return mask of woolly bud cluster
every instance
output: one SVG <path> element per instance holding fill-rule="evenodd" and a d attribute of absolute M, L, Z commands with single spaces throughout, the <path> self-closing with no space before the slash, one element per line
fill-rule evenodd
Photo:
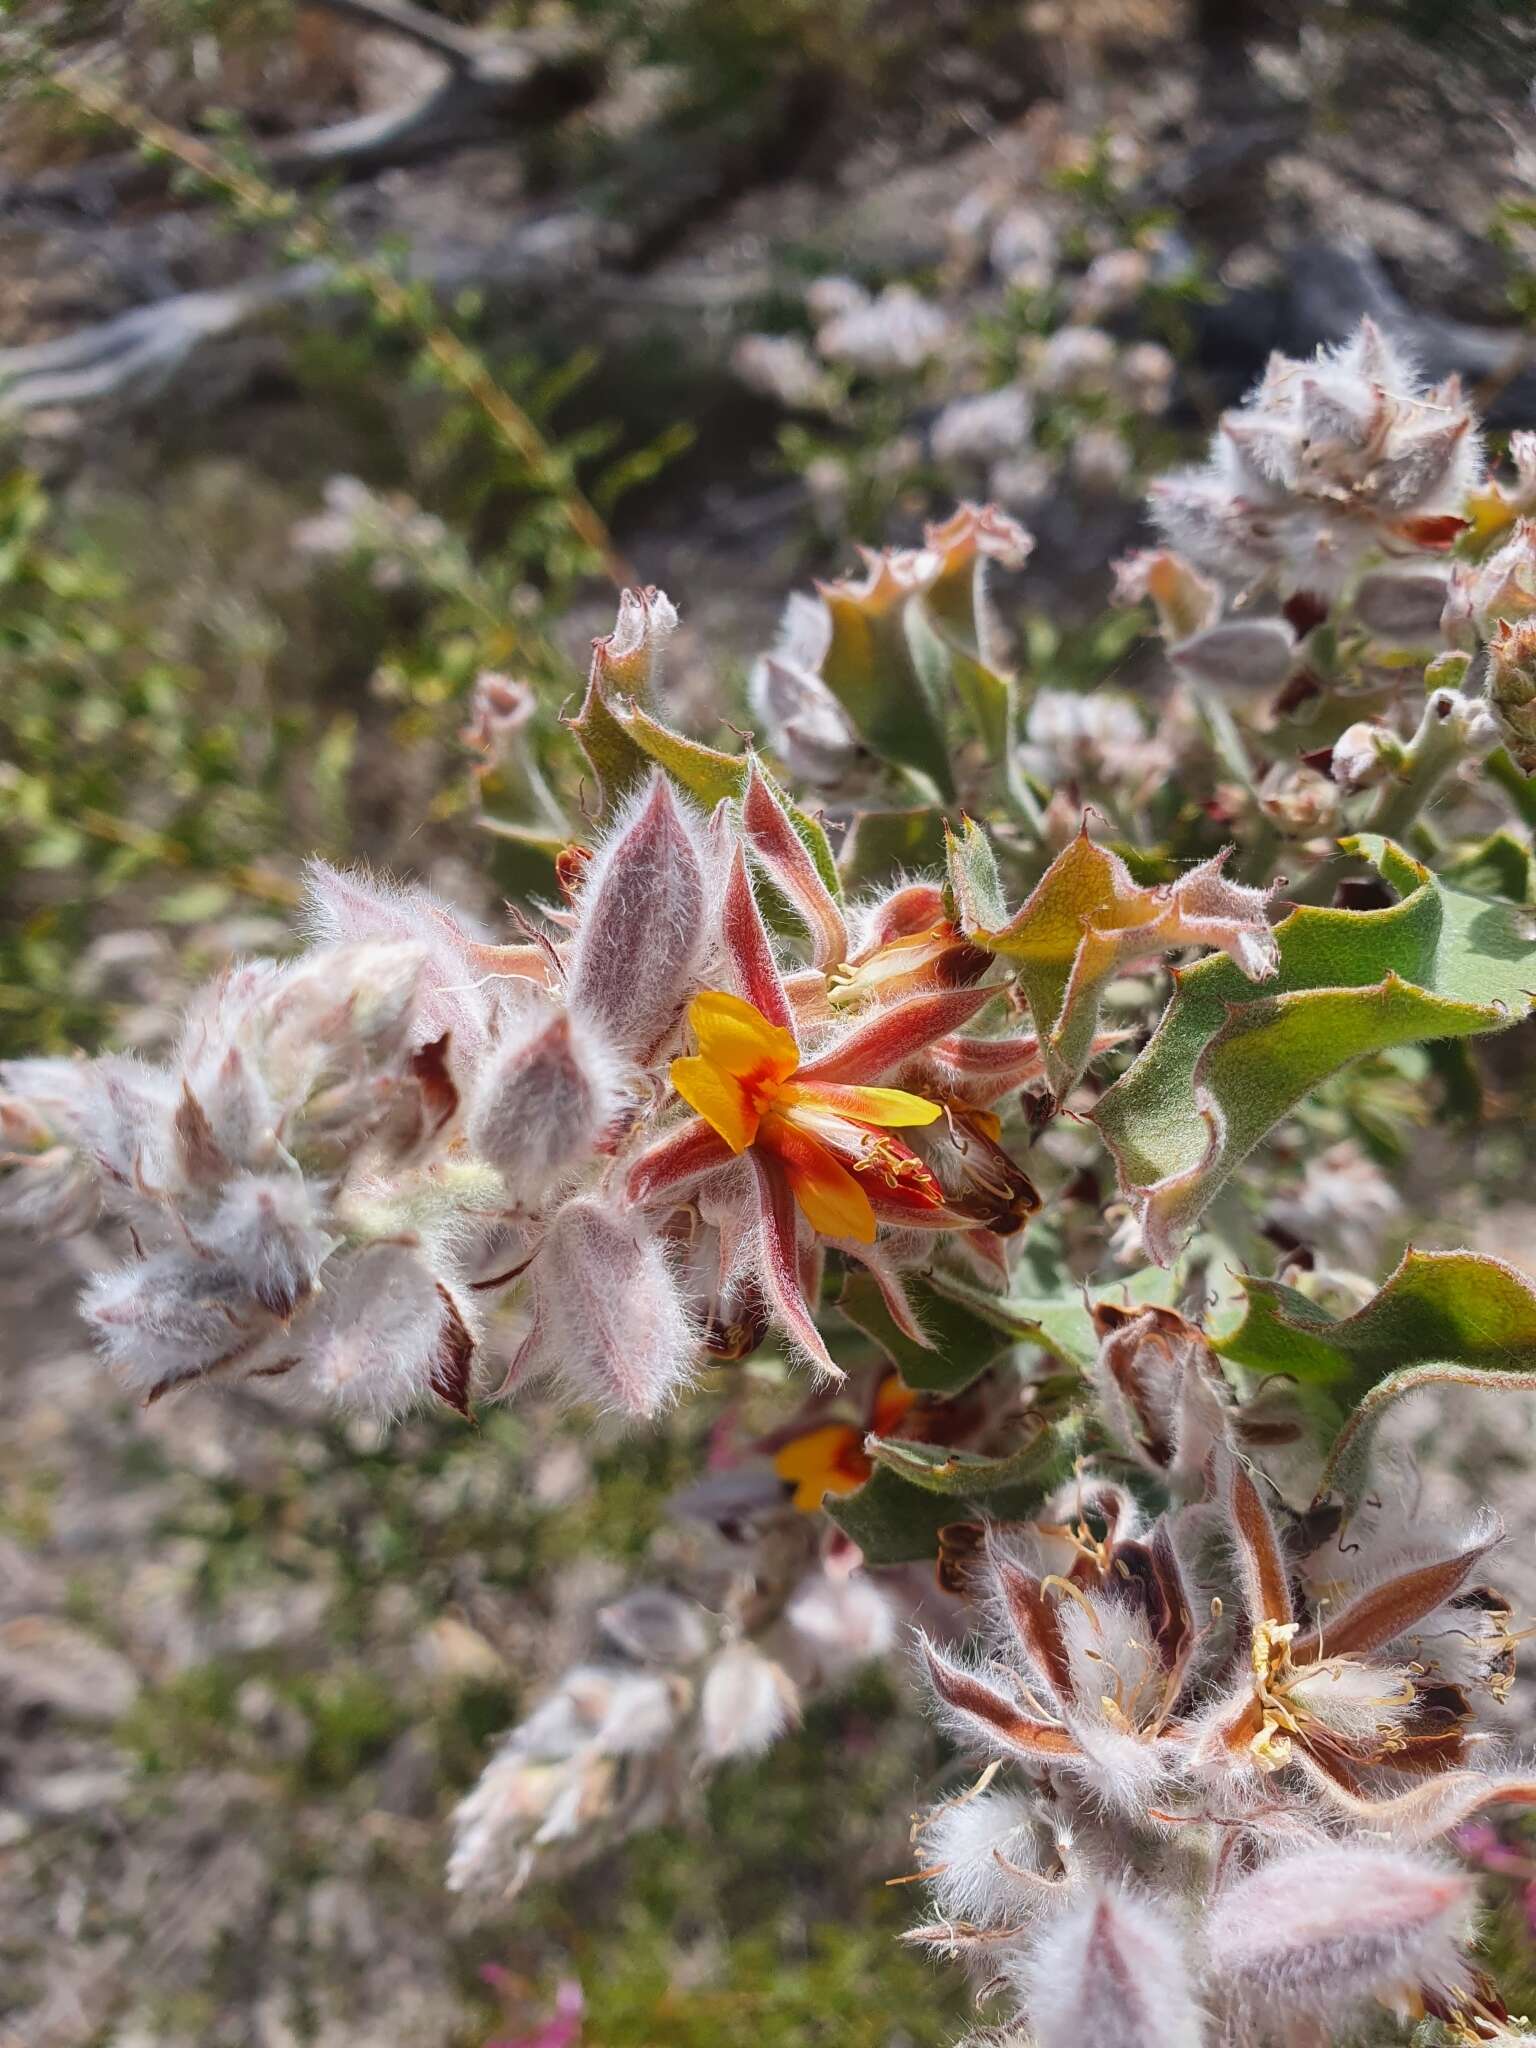
<path fill-rule="evenodd" d="M 1536 772 L 1536 618 L 1523 618 L 1517 625 L 1501 619 L 1495 626 L 1488 643 L 1489 667 L 1489 696 L 1499 718 L 1504 741 L 1517 764 L 1528 774 Z"/>
<path fill-rule="evenodd" d="M 1383 332 L 1366 320 L 1352 339 L 1305 362 L 1277 355 L 1243 407 L 1225 417 L 1205 466 L 1159 479 L 1152 492 L 1152 508 L 1167 539 L 1201 567 L 1234 583 L 1272 582 L 1282 593 L 1338 593 L 1371 553 L 1447 549 L 1464 527 L 1463 504 L 1480 473 L 1480 452 L 1471 414 L 1454 382 L 1427 389 Z"/>
<path fill-rule="evenodd" d="M 1196 1498 L 1151 1520 L 1119 1484 L 1084 1472 L 1033 1521 L 989 1534 L 977 1587 L 987 1627 L 980 1657 L 964 1658 L 923 1639 L 921 1660 L 941 1718 L 959 1744 L 990 1765 L 977 1789 L 938 1808 L 919 1825 L 916 1847 L 938 1916 L 908 1938 L 945 1953 L 969 1957 L 1010 1988 L 1030 2039 L 1045 2048 L 1253 2042 L 1257 2048 L 1349 2028 L 1377 2003 L 1452 2014 L 1492 2009 L 1469 1956 L 1473 1882 L 1424 1849 L 1488 1802 L 1536 1800 L 1536 1787 L 1499 1777 L 1472 1745 L 1476 1695 L 1500 1696 L 1475 1623 L 1500 1603 L 1470 1581 L 1501 1532 L 1486 1518 L 1456 1540 L 1410 1542 L 1382 1515 L 1353 1543 L 1345 1582 L 1329 1521 L 1285 1543 L 1241 1441 L 1278 1442 L 1270 1417 L 1236 1406 L 1198 1332 L 1169 1310 L 1101 1312 L 1100 1396 L 1107 1422 L 1141 1464 Z M 1028 1790 L 990 1783 L 1007 1761 L 1023 1767 Z M 1221 1597 L 1210 1599 L 1212 1566 L 1225 1559 Z"/>
<path fill-rule="evenodd" d="M 6 1122 L 30 1143 L 6 1174 L 7 1206 L 55 1228 L 80 1227 L 99 1208 L 128 1227 L 135 1257 L 90 1285 L 84 1308 L 123 1384 L 150 1399 L 184 1382 L 227 1371 L 278 1378 L 305 1362 L 311 1378 L 335 1396 L 394 1411 L 433 1388 L 462 1406 L 472 1339 L 447 1260 L 429 1232 L 381 1246 L 351 1209 L 351 1187 L 365 1170 L 407 1174 L 436 1144 L 458 1109 L 443 1038 L 419 1043 L 419 1002 L 428 956 L 408 943 L 363 943 L 326 949 L 288 967 L 265 963 L 233 969 L 195 1005 L 172 1061 L 160 1068 L 121 1058 L 13 1062 L 3 1073 Z"/>
<path fill-rule="evenodd" d="M 893 1646 L 898 1621 L 893 1600 L 868 1577 L 830 1570 L 804 1551 L 803 1529 L 786 1528 L 782 1517 L 768 1524 L 744 1561 L 743 1583 L 755 1583 L 750 1633 L 734 1633 L 734 1620 L 660 1587 L 640 1587 L 598 1614 L 599 1654 L 565 1673 L 524 1722 L 511 1731 L 456 1813 L 448 1882 L 453 1890 L 508 1896 L 537 1875 L 545 1880 L 588 1863 L 637 1830 L 676 1818 L 698 1777 L 765 1752 L 798 1721 L 806 1701 L 836 1690 Z"/>

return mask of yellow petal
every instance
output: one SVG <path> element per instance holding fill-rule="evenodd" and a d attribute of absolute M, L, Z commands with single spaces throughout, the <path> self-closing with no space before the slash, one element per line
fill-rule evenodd
<path fill-rule="evenodd" d="M 670 1065 L 670 1079 L 675 1090 L 718 1134 L 737 1155 L 746 1149 L 756 1138 L 760 1113 L 740 1081 L 701 1055 L 675 1058 Z"/>
<path fill-rule="evenodd" d="M 867 1461 L 850 1455 L 859 1444 L 858 1432 L 844 1424 L 832 1424 L 810 1431 L 782 1446 L 773 1459 L 777 1476 L 796 1485 L 793 1504 L 801 1512 L 814 1512 L 827 1492 L 843 1495 L 856 1490 L 867 1476 Z"/>
<path fill-rule="evenodd" d="M 782 1117 L 772 1114 L 763 1118 L 758 1141 L 775 1154 L 789 1182 L 794 1198 L 814 1230 L 822 1235 L 872 1244 L 876 1235 L 876 1218 L 869 1198 L 853 1174 L 846 1169 L 820 1141 Z"/>
<path fill-rule="evenodd" d="M 754 1005 L 727 992 L 707 989 L 693 998 L 687 1016 L 698 1043 L 700 1056 L 728 1074 L 770 1085 L 783 1081 L 799 1067 L 800 1051 L 792 1031 L 771 1023 Z"/>
<path fill-rule="evenodd" d="M 871 1086 L 810 1082 L 783 1087 L 780 1100 L 786 1108 L 799 1104 L 810 1110 L 824 1110 L 862 1124 L 887 1127 L 927 1125 L 942 1116 L 942 1105 L 903 1090 Z"/>

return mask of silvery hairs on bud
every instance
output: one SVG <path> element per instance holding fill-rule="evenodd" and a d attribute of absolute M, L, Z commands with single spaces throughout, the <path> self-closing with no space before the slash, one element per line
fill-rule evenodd
<path fill-rule="evenodd" d="M 470 1103 L 466 1134 L 473 1151 L 499 1171 L 512 1199 L 531 1203 L 554 1182 L 589 1159 L 602 1133 L 622 1107 L 624 1078 L 605 1039 L 573 1012 L 540 998 L 508 1023 L 494 1051 L 481 1070 Z"/>
<path fill-rule="evenodd" d="M 629 801 L 596 852 L 583 881 L 567 979 L 567 999 L 573 1013 L 623 1056 L 643 1060 L 674 1030 L 704 945 L 708 895 L 707 866 L 697 814 L 676 795 L 659 770 Z"/>
<path fill-rule="evenodd" d="M 531 1377 L 552 1375 L 575 1400 L 632 1419 L 648 1418 L 673 1401 L 691 1380 L 698 1352 L 698 1334 L 664 1247 L 645 1219 L 632 1211 L 616 1214 L 597 1197 L 576 1197 L 559 1207 L 534 1263 L 534 1332 L 520 1369 Z"/>

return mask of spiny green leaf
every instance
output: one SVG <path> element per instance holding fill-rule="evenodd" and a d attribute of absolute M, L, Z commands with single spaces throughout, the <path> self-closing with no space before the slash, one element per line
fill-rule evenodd
<path fill-rule="evenodd" d="M 603 808 L 611 811 L 649 770 L 648 756 L 625 731 L 594 680 L 588 686 L 580 712 L 566 723 L 581 745 L 598 780 Z"/>
<path fill-rule="evenodd" d="M 1536 1284 L 1498 1259 L 1466 1251 L 1410 1251 L 1366 1306 L 1341 1319 L 1297 1291 L 1276 1281 L 1249 1276 L 1243 1282 L 1248 1304 L 1241 1324 L 1213 1346 L 1226 1358 L 1257 1373 L 1280 1373 L 1334 1390 L 1344 1405 L 1351 1405 L 1397 1369 L 1429 1363 L 1536 1371 Z"/>
<path fill-rule="evenodd" d="M 930 695 L 929 681 L 914 664 L 904 619 L 913 594 L 882 559 L 864 586 L 842 583 L 823 586 L 821 593 L 831 618 L 831 636 L 820 674 L 863 740 L 878 756 L 921 774 L 945 800 L 953 795 L 948 749 L 938 700 Z"/>
<path fill-rule="evenodd" d="M 924 607 L 914 602 L 907 607 L 905 619 L 908 650 L 917 675 L 932 703 L 958 702 L 991 758 L 1001 759 L 1007 740 L 1009 716 L 1009 686 L 1006 679 L 958 646 L 936 626 Z"/>
<path fill-rule="evenodd" d="M 1015 969 L 1041 1041 L 1047 1079 L 1059 1100 L 1072 1088 L 1091 1056 L 1103 995 L 1110 982 L 1129 962 L 1193 943 L 1243 950 L 1253 973 L 1266 972 L 1273 960 L 1262 892 L 1235 887 L 1220 874 L 1220 858 L 1195 868 L 1176 881 L 1148 889 L 1138 881 L 1118 854 L 1089 838 L 1086 821 L 1078 836 L 1053 861 L 1018 911 L 1006 914 L 995 862 L 982 834 L 968 821 L 964 839 L 950 842 L 950 874 L 961 928 L 972 942 L 1005 958 Z"/>
<path fill-rule="evenodd" d="M 1097 1302 L 1173 1305 L 1183 1281 L 1178 1271 L 1148 1266 L 1127 1277 L 1085 1286 L 1064 1267 L 1057 1235 L 1047 1222 L 1034 1227 L 1015 1276 L 1015 1291 L 1000 1297 L 944 1271 L 904 1279 L 921 1324 L 936 1341 L 932 1352 L 914 1343 L 894 1325 L 872 1278 L 861 1271 L 850 1272 L 838 1308 L 881 1347 L 911 1388 L 955 1394 L 970 1384 L 1008 1349 L 1021 1344 L 1045 1351 L 1062 1364 L 1081 1372 L 1091 1365 L 1099 1349 L 1090 1311 Z"/>
<path fill-rule="evenodd" d="M 1041 1498 L 1070 1471 L 1080 1434 L 1075 1419 L 1065 1424 L 1040 1426 L 1026 1443 L 1006 1454 L 990 1457 L 967 1451 L 899 1439 L 866 1438 L 865 1449 L 876 1463 L 926 1491 L 952 1498 L 978 1501 L 1005 1491 L 1027 1486 Z"/>
<path fill-rule="evenodd" d="M 859 1547 L 870 1564 L 881 1565 L 911 1562 L 933 1557 L 937 1554 L 939 1530 L 948 1523 L 962 1518 L 952 1500 L 917 1487 L 884 1466 L 877 1466 L 870 1479 L 856 1492 L 825 1502 L 826 1513 Z"/>
<path fill-rule="evenodd" d="M 1285 1373 L 1297 1382 L 1303 1400 L 1334 1440 L 1320 1490 L 1338 1489 L 1352 1503 L 1364 1491 L 1370 1443 L 1379 1418 L 1394 1401 L 1426 1387 L 1463 1386 L 1475 1390 L 1536 1392 L 1536 1284 L 1511 1266 L 1480 1253 L 1409 1251 L 1383 1287 L 1357 1312 L 1340 1318 L 1279 1282 L 1247 1279 L 1247 1312 L 1237 1328 L 1214 1342 L 1219 1353 L 1251 1371 Z"/>
<path fill-rule="evenodd" d="M 1063 1273 L 1058 1287 L 1036 1293 L 1015 1292 L 1005 1297 L 989 1297 L 961 1282 L 943 1284 L 952 1297 L 982 1316 L 989 1314 L 1020 1341 L 1034 1344 L 1065 1365 L 1085 1372 L 1097 1357 L 1098 1343 L 1090 1310 L 1097 1302 L 1173 1306 L 1182 1281 L 1176 1270 L 1148 1266 L 1123 1279 L 1086 1287 Z"/>
<path fill-rule="evenodd" d="M 958 837 L 945 825 L 946 856 L 950 887 L 955 898 L 959 922 L 968 935 L 979 937 L 1007 923 L 1006 895 L 989 835 L 968 815 L 961 820 L 961 831 Z"/>
<path fill-rule="evenodd" d="M 1527 1014 L 1536 980 L 1536 941 L 1528 911 L 1449 887 L 1387 840 L 1365 834 L 1341 844 L 1371 861 L 1404 899 L 1377 912 L 1300 908 L 1276 930 L 1281 970 L 1261 995 L 1226 958 L 1210 958 L 1184 972 L 1152 1042 L 1091 1113 L 1116 1159 L 1122 1190 L 1140 1205 L 1144 1237 L 1154 1258 L 1169 1258 L 1212 1197 L 1265 1133 L 1318 1083 L 1355 1057 L 1397 1045 L 1503 1029 Z"/>
<path fill-rule="evenodd" d="M 1507 828 L 1503 828 L 1441 870 L 1442 881 L 1474 894 L 1496 896 L 1520 905 L 1530 905 L 1536 898 L 1533 882 L 1531 847 Z"/>
<path fill-rule="evenodd" d="M 1078 1417 L 1043 1428 L 1017 1451 L 995 1458 L 892 1439 L 866 1438 L 866 1447 L 876 1464 L 872 1476 L 860 1490 L 825 1504 L 833 1520 L 858 1544 L 871 1564 L 889 1564 L 930 1558 L 937 1554 L 939 1531 L 948 1523 L 974 1518 L 1023 1519 L 1032 1514 L 1071 1471 L 1081 1438 Z"/>

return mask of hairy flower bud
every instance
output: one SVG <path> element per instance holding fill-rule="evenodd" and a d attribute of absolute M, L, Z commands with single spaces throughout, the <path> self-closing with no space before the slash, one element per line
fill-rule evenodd
<path fill-rule="evenodd" d="M 338 1406 L 385 1418 L 395 1417 L 432 1396 L 467 1414 L 475 1340 L 465 1303 L 444 1280 L 424 1251 L 396 1243 L 377 1243 L 352 1252 L 327 1271 L 327 1291 L 313 1331 L 306 1331 L 306 1351 L 314 1384 Z"/>
<path fill-rule="evenodd" d="M 83 1300 L 83 1313 L 95 1331 L 113 1371 L 128 1391 L 150 1399 L 174 1386 L 195 1380 L 249 1348 L 254 1321 L 244 1276 L 233 1264 L 165 1249 L 100 1277 L 91 1284 Z"/>
<path fill-rule="evenodd" d="M 1536 616 L 1515 623 L 1499 620 L 1489 640 L 1489 697 L 1502 727 L 1501 736 L 1519 767 L 1528 774 L 1536 773 Z"/>
<path fill-rule="evenodd" d="M 100 1204 L 100 1183 L 87 1158 L 48 1122 L 25 1093 L 0 1093 L 0 1224 L 9 1229 L 64 1235 L 86 1228 L 94 1219 Z M 6 1070 L 5 1079 L 19 1081 L 26 1071 L 58 1067 L 79 1072 L 84 1064 L 72 1061 L 23 1061 Z"/>
<path fill-rule="evenodd" d="M 762 1754 L 799 1715 L 798 1691 L 785 1671 L 748 1642 L 735 1643 L 718 1653 L 705 1674 L 699 1702 L 704 1756 L 712 1761 Z"/>
<path fill-rule="evenodd" d="M 1380 329 L 1367 319 L 1346 343 L 1322 350 L 1309 362 L 1276 355 L 1243 406 L 1225 416 L 1205 466 L 1157 479 L 1152 495 L 1153 511 L 1168 541 L 1232 583 L 1270 579 L 1282 592 L 1333 595 L 1373 556 L 1448 550 L 1466 525 L 1461 506 L 1480 473 L 1482 457 L 1470 413 L 1455 381 L 1426 390 Z"/>
<path fill-rule="evenodd" d="M 1416 646 L 1437 641 L 1449 587 L 1448 573 L 1440 566 L 1415 564 L 1376 569 L 1362 577 L 1354 592 L 1352 607 L 1355 617 L 1379 640 L 1391 645 Z"/>
<path fill-rule="evenodd" d="M 677 1396 L 690 1378 L 699 1342 L 661 1243 L 639 1216 L 616 1216 L 595 1199 L 583 1197 L 566 1202 L 556 1216 L 537 1258 L 536 1341 L 527 1370 L 556 1373 L 576 1399 L 638 1419 L 651 1416 Z"/>
<path fill-rule="evenodd" d="M 315 1197 L 298 1174 L 277 1176 L 241 1175 L 226 1187 L 211 1218 L 197 1226 L 197 1244 L 222 1258 L 239 1272 L 247 1294 L 267 1313 L 285 1322 L 315 1290 L 322 1266 L 335 1240 L 317 1223 Z"/>
<path fill-rule="evenodd" d="M 1329 771 L 1334 782 L 1344 789 L 1353 791 L 1368 787 L 1382 780 L 1390 767 L 1393 750 L 1400 751 L 1398 744 L 1384 725 L 1374 720 L 1362 720 L 1350 725 L 1334 744 Z"/>
<path fill-rule="evenodd" d="M 1478 640 L 1490 640 L 1499 622 L 1515 623 L 1536 614 L 1536 519 L 1521 519 L 1502 546 L 1480 563 L 1458 564 L 1453 573 L 1442 622 L 1444 633 L 1455 645 L 1472 646 Z"/>
<path fill-rule="evenodd" d="M 785 1610 L 791 1649 L 786 1651 L 799 1675 L 827 1684 L 837 1683 L 867 1663 L 885 1655 L 896 1643 L 896 1616 L 888 1593 L 866 1574 L 838 1577 L 825 1570 L 806 1578 Z"/>
<path fill-rule="evenodd" d="M 706 891 L 704 858 L 691 814 L 680 805 L 665 777 L 658 772 L 628 805 L 589 866 L 579 901 L 579 922 L 570 957 L 567 992 L 571 1012 L 621 1054 L 642 1058 L 663 1042 L 676 1025 L 703 945 Z"/>
<path fill-rule="evenodd" d="M 1280 1858 L 1237 1880 L 1219 1894 L 1206 1920 L 1206 1940 L 1211 1974 L 1237 2002 L 1256 2012 L 1289 2010 L 1337 2023 L 1367 2000 L 1414 1991 L 1419 1985 L 1454 1986 L 1465 1974 L 1457 1951 L 1467 1935 L 1475 1887 L 1469 1877 L 1431 1861 L 1384 1846 L 1318 1846 Z"/>
<path fill-rule="evenodd" d="M 516 1201 L 537 1199 L 554 1179 L 585 1161 L 621 1105 L 622 1092 L 614 1061 L 601 1039 L 570 1012 L 543 1003 L 513 1021 L 478 1079 L 469 1114 L 466 1136 L 474 1152 L 498 1169 Z"/>
<path fill-rule="evenodd" d="M 1218 589 L 1183 557 L 1168 550 L 1136 552 L 1116 564 L 1116 602 L 1125 606 L 1151 600 L 1172 662 L 1198 680 L 1230 685 L 1254 691 L 1275 687 L 1289 674 L 1295 660 L 1296 634 L 1286 620 L 1276 617 L 1223 617 Z"/>
<path fill-rule="evenodd" d="M 1267 772 L 1258 788 L 1259 803 L 1266 816 L 1288 837 L 1304 837 L 1330 834 L 1336 827 L 1341 801 L 1340 789 L 1330 778 L 1303 764 L 1275 763 Z"/>
<path fill-rule="evenodd" d="M 568 1670 L 555 1690 L 507 1737 L 478 1782 L 453 1813 L 454 1845 L 446 1876 L 449 1890 L 515 1893 L 537 1867 L 572 1868 L 634 1829 L 668 1816 L 679 1779 L 677 1748 L 690 1688 L 671 1673 L 627 1670 L 613 1664 L 583 1664 Z"/>
<path fill-rule="evenodd" d="M 1102 1888 L 1053 1923 L 1024 1960 L 1020 1973 L 1030 2024 L 1038 2048 L 1199 2048 L 1205 2030 L 1179 1932 L 1170 1919 L 1151 1903 L 1126 1892 Z"/>
<path fill-rule="evenodd" d="M 604 1638 L 626 1656 L 640 1663 L 677 1666 L 695 1663 L 706 1654 L 710 1640 L 700 1604 L 657 1586 L 640 1586 L 600 1611 L 596 1620 Z"/>
<path fill-rule="evenodd" d="M 470 700 L 468 723 L 459 736 L 465 744 L 481 755 L 489 767 L 500 766 L 536 713 L 538 700 L 532 685 L 488 669 L 477 674 Z"/>

